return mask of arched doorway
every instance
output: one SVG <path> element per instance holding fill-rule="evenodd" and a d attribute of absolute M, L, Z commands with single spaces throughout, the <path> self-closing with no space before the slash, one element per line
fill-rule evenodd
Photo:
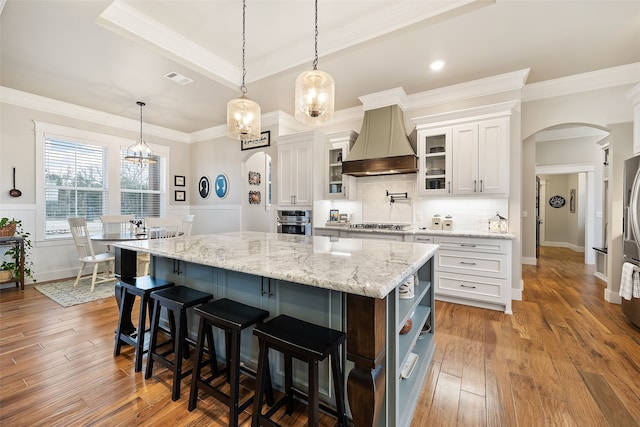
<path fill-rule="evenodd" d="M 535 169 L 536 177 L 541 177 L 539 202 L 536 206 L 536 235 L 540 237 L 540 243 L 552 246 L 562 246 L 584 252 L 585 264 L 595 264 L 594 246 L 602 246 L 604 239 L 604 230 L 606 226 L 606 210 L 603 202 L 606 191 L 606 184 L 603 146 L 607 143 L 609 133 L 598 126 L 568 123 L 549 127 L 538 132 L 532 137 L 535 148 Z M 562 206 L 558 203 L 563 201 L 567 202 Z"/>

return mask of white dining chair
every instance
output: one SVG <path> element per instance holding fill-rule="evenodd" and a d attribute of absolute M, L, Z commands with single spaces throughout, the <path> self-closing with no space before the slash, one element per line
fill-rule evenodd
<path fill-rule="evenodd" d="M 155 217 L 149 217 L 144 219 L 144 223 L 146 227 L 147 239 L 163 239 L 176 237 L 181 233 L 181 229 L 183 222 L 183 218 L 179 216 L 172 216 L 168 217 L 163 217 L 159 218 Z M 144 271 L 144 275 L 148 275 L 150 268 L 150 255 L 141 253 L 138 257 L 138 269 Z"/>
<path fill-rule="evenodd" d="M 134 226 L 132 222 L 136 217 L 133 215 L 101 215 L 100 217 L 103 227 L 103 234 L 109 234 L 133 232 Z"/>
<path fill-rule="evenodd" d="M 185 237 L 189 237 L 191 234 L 194 219 L 195 215 L 183 215 L 182 219 L 181 232 L 181 236 Z"/>
<path fill-rule="evenodd" d="M 183 219 L 179 216 L 169 216 L 167 217 L 159 217 L 161 218 L 153 217 L 145 218 L 145 223 L 147 230 L 147 239 L 161 239 L 177 237 L 180 233 Z"/>
<path fill-rule="evenodd" d="M 74 240 L 79 257 L 78 258 L 82 265 L 74 283 L 74 287 L 76 287 L 82 275 L 84 268 L 88 265 L 93 265 L 91 285 L 91 291 L 93 291 L 96 284 L 117 280 L 114 275 L 115 256 L 110 253 L 103 253 L 95 254 L 87 225 L 86 217 L 69 217 L 68 221 L 71 233 Z M 101 275 L 97 275 L 100 264 L 104 264 L 106 269 Z"/>

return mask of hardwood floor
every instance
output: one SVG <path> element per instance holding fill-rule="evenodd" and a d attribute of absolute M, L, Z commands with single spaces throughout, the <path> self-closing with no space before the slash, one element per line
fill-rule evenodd
<path fill-rule="evenodd" d="M 512 316 L 499 312 L 440 302 L 436 304 L 436 353 L 411 426 L 640 426 L 640 333 L 625 321 L 618 306 L 603 302 L 604 284 L 593 277 L 593 271 L 582 263 L 582 254 L 559 248 L 543 248 L 539 266 L 523 266 L 524 301 L 514 301 Z M 111 298 L 64 309 L 28 285 L 25 290 L 6 289 L 0 290 L 0 426 L 147 425 L 227 425 L 227 409 L 210 397 L 200 399 L 196 411 L 188 412 L 188 379 L 184 379 L 180 401 L 172 402 L 170 396 L 171 378 L 163 367 L 149 381 L 140 373 L 134 373 L 131 347 L 125 347 L 121 356 L 113 358 L 113 336 L 117 315 L 115 301 Z M 299 404 L 292 416 L 280 415 L 280 424 L 305 426 L 304 408 Z M 335 425 L 333 419 L 323 416 L 321 426 Z M 249 426 L 249 412 L 241 418 L 242 426 Z"/>

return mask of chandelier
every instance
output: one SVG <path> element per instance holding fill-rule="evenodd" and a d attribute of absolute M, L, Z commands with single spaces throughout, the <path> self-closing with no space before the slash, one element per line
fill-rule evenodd
<path fill-rule="evenodd" d="M 229 101 L 227 105 L 227 135 L 231 138 L 241 140 L 247 140 L 260 138 L 261 128 L 261 115 L 260 106 L 255 102 L 246 97 L 247 89 L 245 85 L 246 68 L 245 67 L 245 32 L 246 20 L 245 16 L 246 6 L 246 0 L 243 0 L 242 21 L 242 74 L 241 97 Z"/>
<path fill-rule="evenodd" d="M 125 156 L 125 160 L 143 165 L 154 164 L 159 160 L 154 156 L 152 151 L 143 138 L 142 123 L 143 125 L 143 108 L 146 104 L 144 102 L 138 101 L 137 103 L 140 107 L 140 135 L 136 142 L 127 149 L 127 155 Z"/>
<path fill-rule="evenodd" d="M 307 71 L 300 74 L 297 78 L 295 84 L 295 117 L 298 122 L 309 125 L 319 125 L 327 122 L 332 119 L 334 113 L 335 95 L 335 86 L 334 81 L 331 75 L 323 71 L 317 70 L 318 58 L 318 1 L 315 0 L 315 57 L 313 63 L 313 70 Z"/>

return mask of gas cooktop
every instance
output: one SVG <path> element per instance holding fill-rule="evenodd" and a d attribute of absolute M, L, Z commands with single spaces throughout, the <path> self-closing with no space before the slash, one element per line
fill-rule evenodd
<path fill-rule="evenodd" d="M 412 228 L 412 226 L 407 224 L 377 224 L 368 223 L 364 224 L 351 224 L 349 228 L 362 229 L 372 229 L 387 230 L 402 231 L 407 230 Z"/>

